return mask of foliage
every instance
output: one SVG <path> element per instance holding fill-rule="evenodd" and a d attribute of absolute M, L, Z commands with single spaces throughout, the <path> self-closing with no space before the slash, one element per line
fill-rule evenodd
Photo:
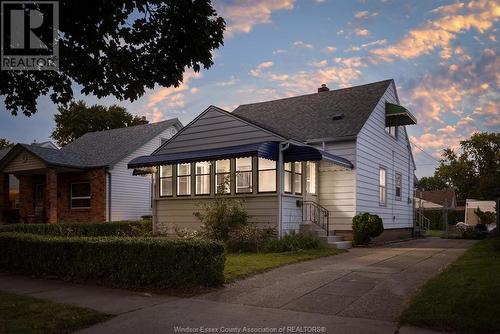
<path fill-rule="evenodd" d="M 316 259 L 322 257 L 340 254 L 344 252 L 344 250 L 325 248 L 302 250 L 292 252 L 276 253 L 237 253 L 227 254 L 226 257 L 224 272 L 226 282 L 230 282 L 234 280 L 250 276 L 278 267 L 294 263 Z"/>
<path fill-rule="evenodd" d="M 468 198 L 483 199 L 494 199 L 500 196 L 500 153 L 500 133 L 485 133 L 474 133 L 471 138 L 460 142 L 461 146 L 458 153 L 450 149 L 444 150 L 443 157 L 435 173 L 435 177 L 443 181 L 455 189 L 458 200 L 464 200 Z"/>
<path fill-rule="evenodd" d="M 122 237 L 143 236 L 148 236 L 152 234 L 152 223 L 149 221 L 124 221 L 122 222 L 90 223 L 66 224 L 17 224 L 0 226 L 0 232 L 13 232 L 43 235 L 72 237 L 83 236 L 89 237 L 100 236 L 118 236 Z"/>
<path fill-rule="evenodd" d="M 56 126 L 51 135 L 57 142 L 61 146 L 66 145 L 73 141 L 77 138 L 89 132 L 100 131 L 131 126 L 149 123 L 144 117 L 135 116 L 127 112 L 125 108 L 115 105 L 108 107 L 99 105 L 87 106 L 85 102 L 81 100 L 77 102 L 72 102 L 66 107 L 62 106 L 58 107 L 58 112 L 54 117 Z"/>
<path fill-rule="evenodd" d="M 217 15 L 210 0 L 178 1 L 147 0 L 143 1 L 124 0 L 118 4 L 113 1 L 97 0 L 90 5 L 85 1 L 61 0 L 59 4 L 59 36 L 63 36 L 59 41 L 59 71 L 0 71 L 0 95 L 5 96 L 5 107 L 15 116 L 21 111 L 28 117 L 36 112 L 36 101 L 38 97 L 49 94 L 52 101 L 57 104 L 67 104 L 73 97 L 72 82 L 82 87 L 82 93 L 100 98 L 111 95 L 120 100 L 127 99 L 133 101 L 144 95 L 146 89 L 152 89 L 157 85 L 165 87 L 180 86 L 185 70 L 191 68 L 197 73 L 202 67 L 208 69 L 213 65 L 213 51 L 223 44 L 224 19 Z"/>
<path fill-rule="evenodd" d="M 0 138 L 0 149 L 12 148 L 15 144 L 4 138 Z"/>
<path fill-rule="evenodd" d="M 272 228 L 259 228 L 254 224 L 248 224 L 234 231 L 230 232 L 228 240 L 226 242 L 227 250 L 230 252 L 259 252 L 263 251 L 266 244 L 272 240 L 276 239 L 277 235 L 276 229 Z"/>
<path fill-rule="evenodd" d="M 423 215 L 430 220 L 430 229 L 435 230 L 444 230 L 444 217 L 443 210 L 424 210 Z M 460 222 L 464 222 L 465 216 L 465 210 L 446 210 L 448 225 L 454 225 Z"/>
<path fill-rule="evenodd" d="M 239 229 L 248 224 L 249 215 L 243 205 L 242 201 L 232 198 L 217 196 L 214 200 L 201 204 L 201 211 L 194 214 L 202 223 L 202 233 L 209 239 L 221 241 L 227 241 L 229 238 L 231 233 Z"/>
<path fill-rule="evenodd" d="M 448 186 L 443 180 L 436 176 L 432 176 L 428 177 L 421 177 L 415 185 L 416 189 L 424 191 L 442 190 L 448 188 Z"/>
<path fill-rule="evenodd" d="M 500 272 L 500 238 L 484 240 L 476 244 L 435 278 L 428 281 L 423 287 L 411 300 L 407 308 L 400 317 L 400 324 L 431 328 L 438 331 L 460 333 L 500 333 L 500 317 L 486 310 L 500 310 L 500 281 L 498 273 Z"/>
<path fill-rule="evenodd" d="M 297 234 L 292 232 L 284 236 L 279 239 L 270 240 L 265 246 L 265 251 L 275 253 L 295 251 L 302 250 L 313 249 L 317 249 L 325 247 L 324 245 L 315 234 L 311 233 L 299 233 Z"/>
<path fill-rule="evenodd" d="M 368 213 L 361 213 L 353 217 L 352 229 L 353 231 L 353 241 L 355 245 L 364 245 L 370 243 L 371 239 L 380 235 L 384 231 L 383 222 L 381 218 L 377 215 L 373 215 Z"/>
<path fill-rule="evenodd" d="M 481 223 L 484 224 L 491 224 L 496 222 L 496 216 L 495 212 L 486 211 L 483 211 L 478 207 L 474 212 L 478 217 Z"/>
<path fill-rule="evenodd" d="M 218 242 L 176 240 L 156 238 L 80 237 L 65 237 L 45 236 L 15 233 L 0 233 L 0 271 L 31 275 L 48 275 L 78 281 L 90 281 L 112 286 L 131 288 L 138 287 L 169 288 L 185 287 L 202 285 L 209 286 L 220 285 L 224 280 L 224 246 Z"/>
<path fill-rule="evenodd" d="M 8 293 L 0 292 L 0 333 L 21 333 L 25 334 L 48 333 L 71 333 L 80 329 L 85 328 L 102 321 L 109 319 L 112 316 L 89 309 L 70 305 L 62 304 L 40 299 Z"/>

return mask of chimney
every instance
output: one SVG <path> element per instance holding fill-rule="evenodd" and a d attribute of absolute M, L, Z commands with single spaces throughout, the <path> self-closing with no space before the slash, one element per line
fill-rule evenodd
<path fill-rule="evenodd" d="M 329 88 L 325 85 L 327 84 L 322 84 L 321 87 L 318 88 L 318 93 L 323 92 L 329 91 Z"/>

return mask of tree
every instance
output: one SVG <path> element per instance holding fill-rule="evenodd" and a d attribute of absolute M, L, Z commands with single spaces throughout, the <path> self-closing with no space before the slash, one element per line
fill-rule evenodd
<path fill-rule="evenodd" d="M 0 138 L 0 149 L 3 149 L 10 148 L 14 146 L 14 143 L 13 143 L 8 140 L 4 138 Z"/>
<path fill-rule="evenodd" d="M 443 180 L 438 177 L 434 176 L 429 176 L 431 177 L 423 177 L 417 182 L 416 187 L 418 189 L 424 191 L 440 190 L 448 188 L 448 186 Z"/>
<path fill-rule="evenodd" d="M 443 158 L 435 172 L 435 176 L 451 186 L 456 190 L 457 198 L 463 200 L 468 198 L 483 199 L 494 199 L 500 196 L 500 133 L 485 133 L 474 133 L 471 138 L 460 142 L 460 151 L 457 153 L 450 149 L 444 149 Z"/>
<path fill-rule="evenodd" d="M 143 117 L 135 116 L 127 112 L 125 108 L 115 105 L 108 107 L 99 105 L 95 105 L 88 107 L 84 101 L 73 102 L 67 107 L 62 106 L 58 108 L 58 112 L 54 117 L 56 126 L 51 135 L 57 142 L 60 146 L 64 146 L 88 132 L 100 131 L 142 124 L 146 124 L 149 122 Z"/>
<path fill-rule="evenodd" d="M 51 101 L 60 105 L 67 105 L 73 98 L 72 82 L 81 85 L 83 94 L 92 94 L 100 98 L 111 95 L 120 100 L 128 99 L 132 101 L 142 96 L 147 88 L 151 89 L 158 85 L 166 87 L 173 86 L 177 87 L 183 80 L 183 73 L 188 67 L 197 72 L 203 67 L 207 69 L 213 65 L 212 52 L 223 44 L 224 19 L 218 16 L 212 5 L 210 0 L 135 0 L 113 1 L 99 0 L 90 2 L 86 1 L 60 0 L 59 5 L 59 71 L 0 71 L 0 95 L 5 96 L 5 106 L 14 116 L 21 112 L 28 117 L 37 112 L 36 101 L 39 96 L 50 94 Z"/>

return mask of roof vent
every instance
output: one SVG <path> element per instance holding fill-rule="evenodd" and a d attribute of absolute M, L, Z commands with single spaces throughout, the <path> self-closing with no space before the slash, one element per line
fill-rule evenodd
<path fill-rule="evenodd" d="M 335 120 L 340 120 L 344 118 L 344 113 L 340 113 L 342 114 L 337 114 L 332 117 L 332 120 L 337 121 Z"/>
<path fill-rule="evenodd" d="M 329 91 L 329 88 L 325 85 L 327 84 L 322 84 L 321 87 L 318 88 L 318 93 L 323 92 Z"/>

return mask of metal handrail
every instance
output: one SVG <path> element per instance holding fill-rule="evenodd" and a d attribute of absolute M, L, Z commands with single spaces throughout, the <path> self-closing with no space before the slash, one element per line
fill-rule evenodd
<path fill-rule="evenodd" d="M 326 231 L 326 235 L 329 236 L 329 211 L 325 208 L 315 202 L 311 201 L 304 201 L 302 204 L 302 220 L 305 222 L 309 221 L 313 223 L 321 228 Z"/>

